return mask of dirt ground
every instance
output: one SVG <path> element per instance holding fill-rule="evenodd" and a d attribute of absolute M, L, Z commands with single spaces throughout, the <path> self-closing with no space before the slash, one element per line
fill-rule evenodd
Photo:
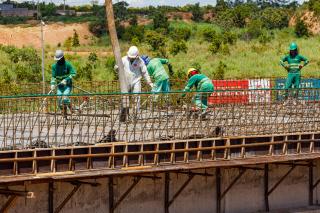
<path fill-rule="evenodd" d="M 306 23 L 310 32 L 315 35 L 320 34 L 320 22 L 319 18 L 317 18 L 314 14 L 314 12 L 308 11 L 307 11 L 302 14 L 301 19 L 302 20 Z M 289 26 L 295 26 L 297 19 L 297 18 L 298 17 L 294 16 L 290 19 Z"/>
<path fill-rule="evenodd" d="M 7 45 L 13 45 L 18 47 L 27 46 L 31 46 L 37 48 L 41 48 L 41 39 L 40 26 L 34 26 L 28 27 L 25 25 L 14 26 L 10 26 L 0 25 L 0 29 L 1 33 L 0 38 L 0 44 Z M 49 24 L 44 27 L 44 34 L 45 44 L 53 47 L 58 45 L 60 42 L 62 45 L 67 38 L 72 36 L 75 29 L 79 35 L 81 45 L 82 44 L 87 44 L 90 42 L 90 38 L 93 36 L 90 32 L 88 27 L 88 23 L 70 24 L 57 23 L 53 24 Z"/>

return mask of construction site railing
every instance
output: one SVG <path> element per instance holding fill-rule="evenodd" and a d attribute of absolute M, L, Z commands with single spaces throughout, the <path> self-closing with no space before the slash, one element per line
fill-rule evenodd
<path fill-rule="evenodd" d="M 286 78 L 254 78 L 252 79 L 236 79 L 214 80 L 213 81 L 215 88 L 220 90 L 225 89 L 229 90 L 236 89 L 272 89 L 270 88 L 280 89 L 284 87 L 285 82 Z M 73 94 L 93 93 L 114 93 L 120 91 L 120 84 L 118 80 L 114 80 L 112 81 L 74 81 Z M 42 83 L 15 83 L 11 82 L 11 83 L 0 87 L 0 95 L 11 95 L 34 94 L 43 94 Z M 300 87 L 305 88 L 318 88 L 320 84 L 320 80 L 315 78 L 302 78 Z M 186 79 L 170 79 L 171 89 L 175 91 L 183 89 L 186 83 Z M 142 91 L 149 91 L 150 89 L 148 84 L 147 86 L 143 80 L 142 85 Z M 46 82 L 46 95 L 50 90 L 50 82 Z"/>
<path fill-rule="evenodd" d="M 216 91 L 212 94 L 204 93 L 188 93 L 185 98 L 181 98 L 182 93 L 156 94 L 112 94 L 76 95 L 70 96 L 71 102 L 71 110 L 64 111 L 59 99 L 67 97 L 51 96 L 9 96 L 0 98 L 0 150 L 12 150 L 34 148 L 46 148 L 72 146 L 84 146 L 110 142 L 140 142 L 169 141 L 189 139 L 204 139 L 209 138 L 299 133 L 320 132 L 320 110 L 319 105 L 320 89 L 302 89 L 298 92 L 292 91 L 294 96 L 289 95 L 289 99 L 284 101 L 285 90 L 269 90 L 260 90 Z M 196 94 L 202 99 L 207 96 L 209 108 L 205 111 L 196 109 L 193 99 Z"/>

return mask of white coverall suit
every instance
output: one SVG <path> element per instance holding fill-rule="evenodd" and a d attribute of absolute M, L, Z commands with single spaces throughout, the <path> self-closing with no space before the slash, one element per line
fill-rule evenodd
<path fill-rule="evenodd" d="M 152 82 L 147 70 L 147 68 L 145 64 L 141 58 L 139 57 L 136 58 L 133 63 L 130 62 L 130 58 L 127 56 L 123 56 L 122 60 L 124 67 L 125 76 L 126 78 L 126 82 L 129 93 L 141 93 L 141 79 L 143 76 L 148 84 L 148 85 L 152 85 Z M 139 111 L 140 107 L 140 98 L 138 95 L 135 99 L 136 105 L 136 110 Z"/>

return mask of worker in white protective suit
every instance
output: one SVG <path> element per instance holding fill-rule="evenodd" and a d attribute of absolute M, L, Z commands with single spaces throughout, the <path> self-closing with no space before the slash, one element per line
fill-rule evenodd
<path fill-rule="evenodd" d="M 141 80 L 143 76 L 147 83 L 152 89 L 154 86 L 148 73 L 147 68 L 144 62 L 140 57 L 138 48 L 136 46 L 132 46 L 127 53 L 127 55 L 122 58 L 122 62 L 123 62 L 126 81 L 127 86 L 129 93 L 141 93 Z M 129 107 L 125 107 L 129 105 L 128 102 L 122 109 L 121 115 L 120 117 L 120 121 L 125 122 L 127 117 L 129 113 Z M 136 112 L 139 112 L 140 108 L 140 96 L 136 96 L 138 97 L 135 97 L 136 108 Z M 114 69 L 118 69 L 117 65 Z"/>

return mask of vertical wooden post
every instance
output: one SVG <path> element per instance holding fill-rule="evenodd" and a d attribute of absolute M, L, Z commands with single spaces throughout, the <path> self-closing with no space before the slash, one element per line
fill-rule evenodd
<path fill-rule="evenodd" d="M 310 161 L 309 164 L 309 204 L 310 206 L 313 205 L 313 190 L 314 192 L 313 181 L 314 183 L 313 177 L 314 173 L 313 175 L 313 161 Z"/>
<path fill-rule="evenodd" d="M 217 213 L 221 213 L 221 170 L 220 168 L 216 168 L 216 211 Z"/>
<path fill-rule="evenodd" d="M 113 186 L 114 184 L 112 175 L 111 177 L 110 175 L 108 184 L 109 192 L 109 213 L 113 213 L 114 211 L 114 190 Z"/>
<path fill-rule="evenodd" d="M 121 54 L 120 47 L 117 35 L 114 17 L 114 14 L 112 0 L 105 0 L 106 13 L 107 17 L 106 16 L 107 22 L 107 26 L 106 26 L 109 32 L 110 37 L 113 50 L 113 51 L 119 71 L 119 76 L 121 91 L 123 93 L 128 93 L 128 89 L 126 85 L 126 79 L 124 73 L 124 66 L 123 66 Z"/>
<path fill-rule="evenodd" d="M 269 198 L 268 200 L 269 194 L 269 165 L 267 164 L 265 164 L 264 169 L 264 195 L 265 205 L 265 209 L 268 213 L 270 209 L 269 208 Z"/>
<path fill-rule="evenodd" d="M 48 213 L 53 213 L 54 211 L 54 206 L 53 202 L 54 196 L 53 198 L 54 192 L 54 184 L 53 182 L 49 182 L 48 187 Z"/>
<path fill-rule="evenodd" d="M 165 191 L 164 189 L 165 194 L 164 199 L 165 197 L 164 204 L 164 211 L 165 213 L 169 213 L 169 193 L 170 187 L 169 189 L 170 185 L 170 175 L 167 171 L 165 174 Z"/>

